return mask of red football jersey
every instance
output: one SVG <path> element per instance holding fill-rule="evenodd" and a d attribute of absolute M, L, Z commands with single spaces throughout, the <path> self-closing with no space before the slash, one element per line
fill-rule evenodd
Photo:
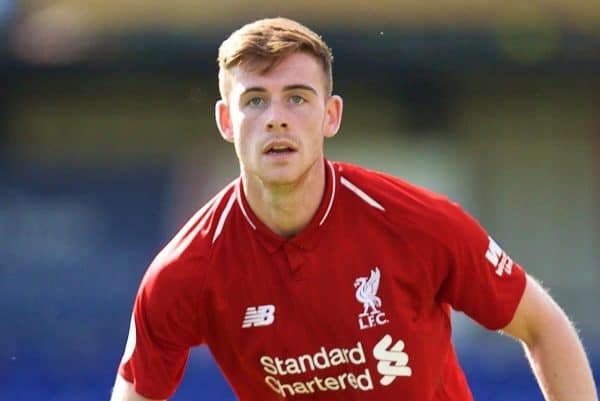
<path fill-rule="evenodd" d="M 244 196 L 240 178 L 233 182 L 193 216 L 150 265 L 137 294 L 128 341 L 119 372 L 144 397 L 159 399 L 171 397 L 180 381 L 191 346 L 207 345 L 239 400 L 343 400 L 465 401 L 473 399 L 451 344 L 450 306 L 462 311 L 487 328 L 500 329 L 510 322 L 525 288 L 525 274 L 468 214 L 443 197 L 393 177 L 349 164 L 326 162 L 326 188 L 321 205 L 311 222 L 303 231 L 289 240 L 276 235 L 255 217 Z"/>

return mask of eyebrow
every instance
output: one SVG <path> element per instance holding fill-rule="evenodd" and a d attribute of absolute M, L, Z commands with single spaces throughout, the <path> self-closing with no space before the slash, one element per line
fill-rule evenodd
<path fill-rule="evenodd" d="M 300 84 L 294 84 L 292 85 L 288 85 L 283 88 L 284 91 L 297 90 L 304 90 L 309 91 L 317 95 L 317 94 L 316 90 L 312 87 L 308 85 Z M 248 93 L 253 92 L 267 92 L 267 90 L 263 87 L 249 87 L 242 92 L 240 96 L 243 96 Z"/>

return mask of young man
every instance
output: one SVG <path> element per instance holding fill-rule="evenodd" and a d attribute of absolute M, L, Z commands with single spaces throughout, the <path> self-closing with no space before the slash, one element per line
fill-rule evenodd
<path fill-rule="evenodd" d="M 393 177 L 349 164 L 328 161 L 323 155 L 323 140 L 337 133 L 342 117 L 342 98 L 332 95 L 331 51 L 318 35 L 294 21 L 278 18 L 256 21 L 234 32 L 219 48 L 219 85 L 222 98 L 216 105 L 216 122 L 224 139 L 234 144 L 240 165 L 240 175 L 194 215 L 151 264 L 141 284 L 134 307 L 129 336 L 113 392 L 112 401 L 168 399 L 178 387 L 191 346 L 207 345 L 240 400 L 345 400 L 466 401 L 472 398 L 450 341 L 450 307 L 462 311 L 490 330 L 502 330 L 522 341 L 546 400 L 571 401 L 597 401 L 591 370 L 577 335 L 569 320 L 547 293 L 491 239 L 475 220 L 445 198 Z"/>

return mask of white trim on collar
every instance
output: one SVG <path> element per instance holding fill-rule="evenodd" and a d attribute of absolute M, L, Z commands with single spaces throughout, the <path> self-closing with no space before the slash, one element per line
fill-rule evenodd
<path fill-rule="evenodd" d="M 319 226 L 322 226 L 329 215 L 329 214 L 331 210 L 336 193 L 336 182 L 337 180 L 335 174 L 335 170 L 333 165 L 330 161 L 326 161 L 328 166 L 331 171 L 332 189 L 331 196 L 329 202 L 328 207 L 324 215 L 319 223 Z"/>
<path fill-rule="evenodd" d="M 240 189 L 242 185 L 241 177 L 240 176 L 238 185 L 236 185 L 236 194 L 238 202 L 237 202 L 241 210 L 243 215 L 250 226 L 255 230 L 257 229 L 256 225 L 253 223 L 248 214 L 244 206 L 244 204 L 241 196 Z"/>
<path fill-rule="evenodd" d="M 231 210 L 233 204 L 235 200 L 235 194 L 231 194 L 231 195 L 227 203 L 225 208 L 221 214 L 216 228 L 213 236 L 212 243 L 214 243 L 221 233 L 222 230 L 225 222 Z"/>

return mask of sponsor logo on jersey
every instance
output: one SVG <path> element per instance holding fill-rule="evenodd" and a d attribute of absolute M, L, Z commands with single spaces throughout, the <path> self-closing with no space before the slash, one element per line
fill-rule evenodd
<path fill-rule="evenodd" d="M 485 255 L 487 260 L 490 262 L 495 269 L 496 274 L 501 277 L 505 273 L 509 275 L 512 273 L 513 261 L 491 237 L 487 237 L 489 238 L 489 243 L 488 248 Z"/>
<path fill-rule="evenodd" d="M 242 324 L 242 328 L 265 326 L 271 325 L 274 321 L 275 305 L 262 305 L 254 308 L 253 306 L 247 308 L 245 314 L 244 319 Z"/>
<path fill-rule="evenodd" d="M 375 267 L 371 272 L 369 277 L 360 277 L 355 280 L 354 285 L 356 289 L 355 295 L 358 302 L 363 303 L 363 311 L 358 316 L 358 324 L 360 329 L 362 330 L 374 327 L 380 325 L 385 325 L 390 321 L 386 319 L 385 313 L 380 310 L 382 303 L 381 299 L 377 295 L 380 279 L 380 271 L 378 267 Z"/>
<path fill-rule="evenodd" d="M 408 365 L 409 356 L 404 350 L 404 342 L 400 339 L 392 346 L 392 338 L 390 335 L 386 335 L 374 346 L 373 353 L 374 357 L 379 360 L 377 367 L 378 372 L 382 375 L 380 382 L 383 386 L 387 386 L 391 384 L 397 376 L 403 376 L 407 377 L 412 375 L 412 370 Z"/>
<path fill-rule="evenodd" d="M 342 391 L 350 389 L 362 391 L 372 391 L 377 385 L 369 367 L 364 345 L 360 341 L 349 348 L 327 348 L 323 346 L 316 352 L 304 354 L 294 357 L 282 357 L 264 355 L 259 358 L 259 362 L 266 374 L 264 380 L 267 386 L 281 397 L 287 397 L 331 391 Z M 392 337 L 388 333 L 373 347 L 372 354 L 377 362 L 377 371 L 381 376 L 378 382 L 383 386 L 389 386 L 398 377 L 408 377 L 412 375 L 412 371 L 408 364 L 409 357 L 404 350 L 404 343 L 401 339 L 393 343 Z M 332 375 L 323 372 L 331 368 L 336 368 L 336 374 Z M 296 375 L 305 375 L 302 377 L 293 377 Z"/>

